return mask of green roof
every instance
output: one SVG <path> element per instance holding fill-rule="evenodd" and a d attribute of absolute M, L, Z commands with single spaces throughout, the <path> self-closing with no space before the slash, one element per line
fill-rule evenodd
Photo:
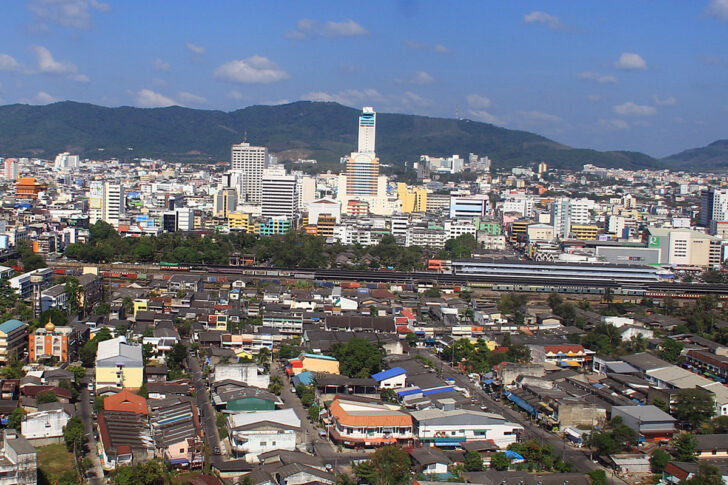
<path fill-rule="evenodd" d="M 8 334 L 17 329 L 25 325 L 24 323 L 18 320 L 12 319 L 0 324 L 0 332 Z"/>

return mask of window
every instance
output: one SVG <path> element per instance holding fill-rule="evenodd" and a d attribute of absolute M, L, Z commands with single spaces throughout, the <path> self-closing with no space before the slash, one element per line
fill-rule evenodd
<path fill-rule="evenodd" d="M 272 441 L 271 444 L 271 446 L 276 446 L 276 442 L 274 441 Z"/>
<path fill-rule="evenodd" d="M 263 447 L 263 446 L 267 446 L 267 442 L 260 442 L 260 446 Z"/>
<path fill-rule="evenodd" d="M 185 450 L 183 448 L 179 450 L 179 453 L 184 453 Z"/>

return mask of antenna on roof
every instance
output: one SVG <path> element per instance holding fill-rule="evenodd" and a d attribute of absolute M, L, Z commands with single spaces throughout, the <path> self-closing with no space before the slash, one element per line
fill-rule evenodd
<path fill-rule="evenodd" d="M 243 142 L 247 142 L 247 128 L 244 132 L 244 138 Z"/>

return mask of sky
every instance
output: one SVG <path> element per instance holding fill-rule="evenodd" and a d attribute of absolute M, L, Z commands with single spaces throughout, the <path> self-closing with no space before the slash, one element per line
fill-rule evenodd
<path fill-rule="evenodd" d="M 66 99 L 108 106 L 159 107 L 173 105 L 230 111 L 257 104 L 278 104 L 302 100 L 335 101 L 352 107 L 373 106 L 376 111 L 465 118 L 538 133 L 570 146 L 606 150 L 634 150 L 660 157 L 728 137 L 728 0 L 630 1 L 428 1 L 195 1 L 3 0 L 0 18 L 0 104 L 46 104 Z"/>

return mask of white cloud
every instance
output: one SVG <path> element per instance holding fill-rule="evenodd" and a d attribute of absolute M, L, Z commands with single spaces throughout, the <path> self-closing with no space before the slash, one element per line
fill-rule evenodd
<path fill-rule="evenodd" d="M 656 114 L 657 110 L 655 107 L 646 105 L 639 105 L 630 101 L 613 107 L 613 111 L 621 115 L 632 116 L 648 116 Z"/>
<path fill-rule="evenodd" d="M 143 89 L 134 93 L 134 101 L 137 106 L 146 108 L 171 106 L 179 104 L 172 99 L 157 92 L 147 89 Z"/>
<path fill-rule="evenodd" d="M 421 85 L 431 84 L 435 82 L 435 78 L 428 73 L 423 71 L 418 71 L 411 77 L 404 79 L 397 79 L 397 81 L 401 83 Z"/>
<path fill-rule="evenodd" d="M 0 54 L 0 70 L 15 71 L 20 69 L 20 65 L 15 58 L 9 55 L 5 54 Z"/>
<path fill-rule="evenodd" d="M 63 75 L 78 82 L 87 82 L 90 80 L 86 75 L 78 73 L 78 69 L 76 65 L 70 62 L 56 61 L 48 49 L 42 46 L 34 46 L 32 47 L 38 59 L 38 63 L 37 67 L 39 72 L 42 73 L 57 75 Z"/>
<path fill-rule="evenodd" d="M 59 99 L 43 91 L 39 91 L 32 99 L 31 102 L 34 104 L 49 104 L 57 101 Z"/>
<path fill-rule="evenodd" d="M 438 44 L 434 45 L 433 50 L 438 53 L 447 54 L 451 52 L 450 49 L 445 46 L 441 44 Z"/>
<path fill-rule="evenodd" d="M 300 20 L 296 23 L 296 29 L 286 33 L 286 37 L 290 39 L 297 40 L 309 39 L 318 37 L 335 38 L 358 36 L 366 35 L 369 33 L 367 29 L 351 19 L 339 22 L 329 21 L 323 24 L 316 20 L 304 18 Z"/>
<path fill-rule="evenodd" d="M 186 48 L 195 54 L 200 55 L 201 55 L 205 54 L 206 50 L 205 48 L 194 44 L 189 42 L 185 43 Z"/>
<path fill-rule="evenodd" d="M 153 61 L 153 66 L 155 70 L 164 72 L 168 72 L 170 69 L 170 63 L 166 62 L 159 58 L 158 58 Z"/>
<path fill-rule="evenodd" d="M 232 90 L 228 93 L 228 97 L 229 97 L 235 100 L 243 100 L 245 97 L 242 93 L 236 90 Z"/>
<path fill-rule="evenodd" d="M 610 130 L 621 130 L 628 129 L 630 125 L 626 121 L 619 119 L 600 119 L 598 122 L 599 126 L 605 129 Z"/>
<path fill-rule="evenodd" d="M 80 29 L 88 29 L 91 25 L 91 10 L 103 12 L 108 12 L 111 8 L 109 4 L 99 2 L 95 0 L 32 0 L 27 7 L 33 13 L 37 20 L 47 21 L 64 27 Z"/>
<path fill-rule="evenodd" d="M 476 94 L 471 94 L 465 97 L 468 104 L 471 108 L 478 109 L 486 109 L 490 107 L 492 103 L 490 99 L 484 96 Z"/>
<path fill-rule="evenodd" d="M 412 109 L 416 108 L 421 107 L 431 106 L 432 102 L 429 100 L 415 93 L 407 91 L 401 96 L 399 100 L 402 106 L 406 109 Z M 393 106 L 397 106 L 396 104 Z"/>
<path fill-rule="evenodd" d="M 528 121 L 533 122 L 541 122 L 556 123 L 564 120 L 558 116 L 547 113 L 540 111 L 534 110 L 532 111 L 525 111 L 519 112 L 519 115 Z"/>
<path fill-rule="evenodd" d="M 728 22 L 728 0 L 711 0 L 711 1 L 707 9 L 707 13 L 712 16 L 723 22 Z"/>
<path fill-rule="evenodd" d="M 566 25 L 556 16 L 540 11 L 534 11 L 523 16 L 523 21 L 527 24 L 541 24 L 546 26 L 550 29 L 556 31 L 561 31 L 566 30 Z"/>
<path fill-rule="evenodd" d="M 607 74 L 601 74 L 596 72 L 586 71 L 578 74 L 577 76 L 579 79 L 592 80 L 596 82 L 601 84 L 612 83 L 616 83 L 617 79 L 615 76 Z"/>
<path fill-rule="evenodd" d="M 626 52 L 621 54 L 619 60 L 614 63 L 614 67 L 618 69 L 625 70 L 645 70 L 647 66 L 645 61 L 639 54 Z"/>
<path fill-rule="evenodd" d="M 672 106 L 677 104 L 677 99 L 671 96 L 670 96 L 666 98 L 661 98 L 657 95 L 653 95 L 653 100 L 657 106 Z"/>
<path fill-rule="evenodd" d="M 469 110 L 468 113 L 474 119 L 478 121 L 482 121 L 487 123 L 501 125 L 505 125 L 504 120 L 484 110 Z"/>
<path fill-rule="evenodd" d="M 182 91 L 178 93 L 178 99 L 184 104 L 189 104 L 198 105 L 207 104 L 208 100 L 204 97 L 191 93 Z"/>
<path fill-rule="evenodd" d="M 418 41 L 406 40 L 405 45 L 409 48 L 419 50 L 431 50 L 437 53 L 444 54 L 448 54 L 452 51 L 445 46 L 441 44 L 430 45 Z"/>
<path fill-rule="evenodd" d="M 291 77 L 286 71 L 282 69 L 274 62 L 265 57 L 256 55 L 242 60 L 232 60 L 216 68 L 214 72 L 214 77 L 221 80 L 231 82 L 247 84 L 264 84 L 277 82 Z"/>
<path fill-rule="evenodd" d="M 304 95 L 303 99 L 314 101 L 336 102 L 344 105 L 355 106 L 363 105 L 367 103 L 380 103 L 384 101 L 385 97 L 375 89 L 368 89 L 360 90 L 350 89 L 336 93 L 318 92 L 311 92 Z"/>
<path fill-rule="evenodd" d="M 290 103 L 290 100 L 286 99 L 279 99 L 277 100 L 268 100 L 262 101 L 258 104 L 269 106 L 275 106 L 279 105 L 288 104 Z"/>

